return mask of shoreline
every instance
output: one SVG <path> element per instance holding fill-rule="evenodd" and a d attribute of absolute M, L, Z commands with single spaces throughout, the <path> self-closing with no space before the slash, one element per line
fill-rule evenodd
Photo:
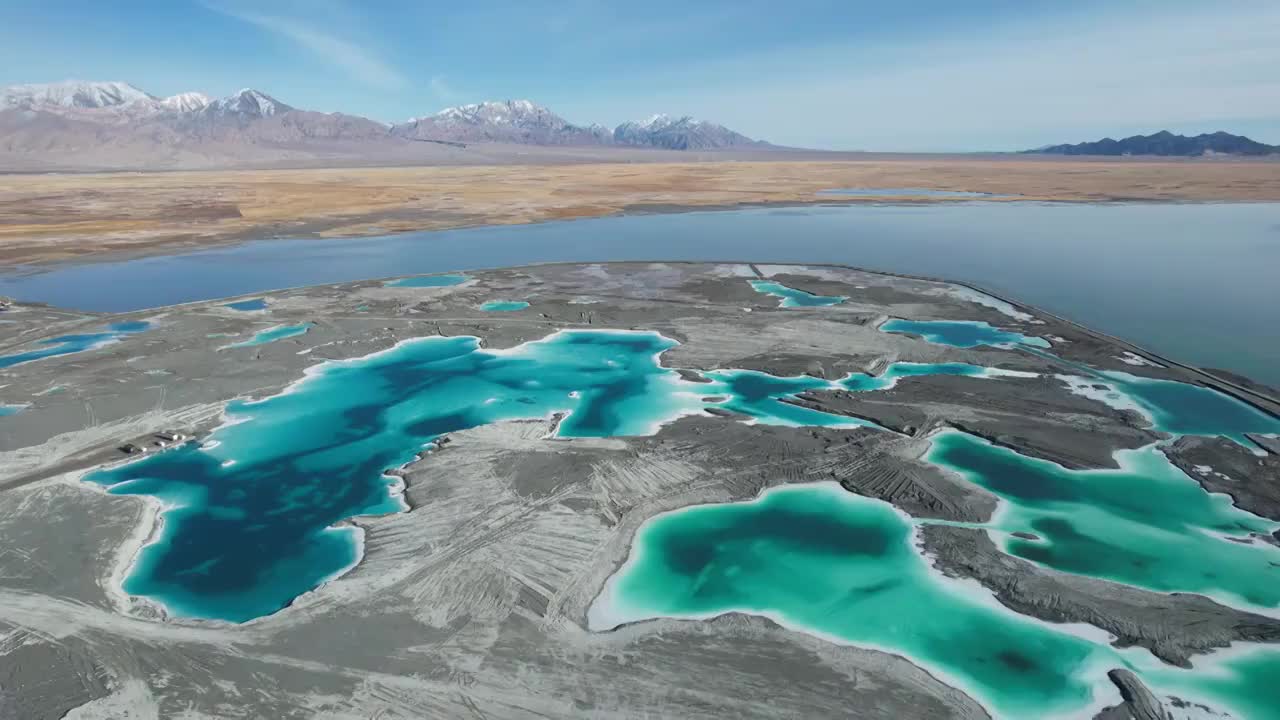
<path fill-rule="evenodd" d="M 1042 202 L 1067 204 L 1280 202 L 1280 181 L 1271 162 L 1188 162 L 1173 158 L 1107 160 L 1041 157 L 978 156 L 812 157 L 702 161 L 674 158 L 654 163 L 603 161 L 566 165 L 548 163 L 201 170 L 72 174 L 0 175 L 0 265 L 6 268 L 40 265 L 121 250 L 155 254 L 156 249 L 204 248 L 265 238 L 366 237 L 571 219 L 733 209 L 881 205 L 915 206 L 979 202 Z M 911 189 L 986 193 L 998 197 L 966 198 L 909 194 Z M 841 187 L 878 191 L 877 195 L 821 195 Z"/>
<path fill-rule="evenodd" d="M 105 251 L 15 263 L 0 258 L 0 279 L 27 277 L 70 268 L 169 257 L 234 248 L 261 242 L 394 239 L 416 234 L 429 234 L 499 228 L 518 228 L 598 220 L 705 213 L 727 213 L 755 210 L 784 210 L 866 208 L 920 208 L 993 205 L 1094 206 L 1144 206 L 1269 205 L 1280 204 L 1280 199 L 1168 199 L 1135 197 L 1063 198 L 1026 197 L 992 199 L 935 197 L 899 198 L 894 196 L 833 198 L 814 194 L 817 200 L 755 201 L 701 205 L 680 203 L 629 206 L 610 213 L 541 218 L 510 222 L 482 222 L 408 228 L 372 228 L 368 232 L 357 229 L 338 234 L 329 234 L 325 231 L 290 233 L 232 233 L 192 244 L 180 239 L 143 243 L 138 248 Z M 508 265 L 472 269 L 481 270 L 502 269 Z M 578 264 L 582 261 L 558 261 L 554 264 Z M 716 260 L 683 262 L 721 262 Z M 457 270 L 427 274 L 446 274 Z"/>
<path fill-rule="evenodd" d="M 756 201 L 702 205 L 675 203 L 671 204 L 628 206 L 616 212 L 533 219 L 514 222 L 478 222 L 396 229 L 372 228 L 367 232 L 355 229 L 348 233 L 328 234 L 324 231 L 296 233 L 231 233 L 192 245 L 173 238 L 142 244 L 137 249 L 94 252 L 29 262 L 11 263 L 0 259 L 0 277 L 23 277 L 71 267 L 176 256 L 210 250 L 233 248 L 259 242 L 330 240 L 373 240 L 417 234 L 440 233 L 503 227 L 523 227 L 628 217 L 730 212 L 748 210 L 867 207 L 922 207 L 991 204 L 1104 205 L 1147 204 L 1159 205 L 1250 204 L 1269 204 L 1280 201 L 1231 200 L 1172 200 L 1119 198 L 1055 199 L 1024 197 L 1013 199 L 988 199 L 934 197 L 902 198 L 853 197 L 841 199 L 815 195 L 816 200 Z"/>
<path fill-rule="evenodd" d="M 1014 308 L 1054 319 L 1090 336 L 1114 344 L 1147 360 L 1195 373 L 1207 386 L 1273 415 L 1280 415 L 1280 390 L 1272 390 L 1275 394 L 1264 392 L 1265 384 L 1248 376 L 1240 376 L 1259 387 L 1250 388 L 1213 374 L 1211 370 L 1172 359 L 1123 338 L 1097 330 L 1064 316 L 1007 296 L 974 282 L 935 276 L 904 273 L 840 263 L 819 262 L 803 263 L 771 262 L 767 263 L 731 258 L 703 258 L 695 260 L 657 259 L 588 263 L 573 261 L 554 261 L 455 269 L 436 272 L 362 279 L 342 282 L 292 286 L 217 298 L 209 298 L 118 313 L 98 313 L 33 303 L 53 310 L 82 312 L 93 317 L 83 324 L 97 323 L 110 318 L 126 317 L 212 303 L 222 303 L 248 297 L 319 287 L 329 287 L 366 282 L 382 283 L 402 277 L 411 277 L 477 273 L 488 271 L 538 267 L 559 267 L 576 265 L 645 264 L 689 265 L 720 264 L 746 265 L 755 273 L 757 279 L 768 279 L 756 266 L 761 265 L 801 268 L 831 268 L 905 279 L 945 284 L 985 295 Z M 24 344 L 41 340 L 43 336 L 24 340 Z"/>

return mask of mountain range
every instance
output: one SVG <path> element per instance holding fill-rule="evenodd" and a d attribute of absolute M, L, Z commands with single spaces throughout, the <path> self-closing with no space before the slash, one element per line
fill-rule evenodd
<path fill-rule="evenodd" d="M 1194 136 L 1185 136 L 1172 133 L 1166 130 L 1149 135 L 1136 135 L 1118 140 L 1107 138 L 1094 142 L 1053 145 L 1023 152 L 1030 153 L 1065 155 L 1092 155 L 1115 156 L 1132 155 L 1183 156 L 1187 157 L 1217 154 L 1257 156 L 1280 153 L 1280 146 L 1273 146 L 1258 142 L 1244 136 L 1230 134 L 1222 131 Z"/>
<path fill-rule="evenodd" d="M 159 98 L 125 82 L 71 82 L 17 85 L 0 90 L 0 164 L 8 158 L 21 167 L 64 166 L 81 159 L 86 167 L 115 166 L 127 162 L 131 167 L 217 165 L 248 158 L 281 160 L 311 158 L 328 154 L 393 156 L 422 141 L 455 149 L 480 144 L 591 148 L 619 147 L 676 150 L 769 149 L 769 145 L 710 122 L 657 115 L 645 121 L 625 123 L 612 130 L 597 124 L 577 125 L 528 100 L 481 103 L 448 108 L 437 113 L 390 125 L 354 115 L 317 112 L 296 108 L 262 92 L 248 88 L 219 100 L 195 91 Z"/>

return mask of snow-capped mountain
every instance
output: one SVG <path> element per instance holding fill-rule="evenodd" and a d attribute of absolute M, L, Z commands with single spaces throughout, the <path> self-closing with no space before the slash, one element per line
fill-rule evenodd
<path fill-rule="evenodd" d="M 444 124 L 450 123 L 471 125 L 486 124 L 519 126 L 526 125 L 543 125 L 564 126 L 568 123 L 545 108 L 537 105 L 528 100 L 510 100 L 503 102 L 494 102 L 490 101 L 448 108 L 431 117 L 437 122 Z"/>
<path fill-rule="evenodd" d="M 177 112 L 192 112 L 202 109 L 214 102 L 212 98 L 200 92 L 185 92 L 159 100 L 158 105 L 167 110 Z"/>
<path fill-rule="evenodd" d="M 230 96 L 207 103 L 203 110 L 206 114 L 231 115 L 243 118 L 259 118 L 272 116 L 295 109 L 270 96 L 256 90 L 245 88 Z"/>
<path fill-rule="evenodd" d="M 55 83 L 14 85 L 6 87 L 0 92 L 0 107 L 12 107 L 35 108 L 46 107 L 88 109 L 116 108 L 136 103 L 148 103 L 157 99 L 129 83 L 115 82 L 64 81 Z"/>
<path fill-rule="evenodd" d="M 527 99 L 462 105 L 392 126 L 357 116 L 298 109 L 257 90 L 245 89 L 219 100 L 194 91 L 160 98 L 125 82 L 69 82 L 17 85 L 0 89 L 0 167 L 32 169 L 61 168 L 205 167 L 250 164 L 327 162 L 326 157 L 376 163 L 380 157 L 400 163 L 414 157 L 473 161 L 489 152 L 526 154 L 524 150 L 468 149 L 488 143 L 597 149 L 616 145 L 677 150 L 752 147 L 769 147 L 720 126 L 687 118 L 655 116 L 643 122 L 625 123 L 613 131 L 598 124 L 578 125 Z"/>
<path fill-rule="evenodd" d="M 305 158 L 334 153 L 358 157 L 365 154 L 389 154 L 407 142 L 390 136 L 387 126 L 362 117 L 298 110 L 260 91 L 246 89 L 219 100 L 193 91 L 160 99 L 128 84 L 67 82 L 44 85 L 21 85 L 0 90 L 0 166 L 132 167 L 230 165 L 279 159 Z"/>
<path fill-rule="evenodd" d="M 244 89 L 231 96 L 216 100 L 201 92 L 185 92 L 161 99 L 127 83 L 68 81 L 58 83 L 15 85 L 0 90 L 0 108 L 21 109 L 58 114 L 70 114 L 80 118 L 96 118 L 107 121 L 118 120 L 136 121 L 140 116 L 162 114 L 179 114 L 203 112 L 240 117 L 266 117 L 294 109 L 258 90 Z"/>
<path fill-rule="evenodd" d="M 502 102 L 491 101 L 448 108 L 433 115 L 412 119 L 404 124 L 393 126 L 392 134 L 410 139 L 452 142 L 497 142 L 542 145 L 596 145 L 609 143 L 610 133 L 606 128 L 597 125 L 581 126 L 570 123 L 553 112 L 528 100 L 509 100 Z"/>
<path fill-rule="evenodd" d="M 717 149 L 767 145 L 717 124 L 698 120 L 688 116 L 673 118 L 664 114 L 658 114 L 639 122 L 627 122 L 618 126 L 613 133 L 614 142 L 621 145 L 651 147 L 679 150 Z"/>
<path fill-rule="evenodd" d="M 539 145 L 622 145 L 680 150 L 768 146 L 717 124 L 696 120 L 690 117 L 671 118 L 665 115 L 656 115 L 644 121 L 624 123 L 611 132 L 601 125 L 574 125 L 546 108 L 527 100 L 511 100 L 503 102 L 486 102 L 448 108 L 433 115 L 417 118 L 391 128 L 394 134 L 412 139 L 451 142 L 500 142 Z"/>

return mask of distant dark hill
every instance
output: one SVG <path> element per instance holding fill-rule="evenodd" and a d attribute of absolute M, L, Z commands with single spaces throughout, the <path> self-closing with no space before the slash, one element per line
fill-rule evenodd
<path fill-rule="evenodd" d="M 1023 152 L 1040 154 L 1117 156 L 1128 155 L 1180 156 L 1188 157 L 1215 154 L 1254 156 L 1280 153 L 1280 146 L 1273 146 L 1258 142 L 1246 137 L 1220 131 L 1191 137 L 1175 134 L 1168 131 L 1162 131 L 1148 136 L 1133 136 L 1118 140 L 1107 138 L 1094 142 L 1054 145 Z"/>

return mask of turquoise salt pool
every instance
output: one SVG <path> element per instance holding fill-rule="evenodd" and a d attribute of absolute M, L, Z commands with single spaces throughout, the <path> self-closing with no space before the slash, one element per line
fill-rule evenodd
<path fill-rule="evenodd" d="M 360 557 L 355 530 L 330 526 L 350 516 L 394 512 L 403 507 L 394 490 L 399 481 L 383 472 L 407 463 L 440 435 L 493 422 L 566 413 L 556 431 L 562 437 L 650 435 L 662 424 L 718 405 L 702 399 L 711 391 L 731 396 L 722 405 L 763 423 L 862 426 L 864 422 L 800 409 L 779 401 L 788 392 L 801 392 L 812 383 L 802 378 L 773 379 L 761 374 L 718 373 L 711 384 L 691 382 L 659 364 L 659 354 L 676 343 L 652 332 L 566 331 L 504 351 L 482 350 L 475 337 L 419 338 L 366 358 L 317 365 L 285 393 L 255 402 L 235 402 L 227 407 L 228 424 L 215 431 L 203 446 L 193 444 L 88 476 L 115 493 L 154 495 L 166 504 L 163 535 L 140 554 L 124 585 L 127 592 L 164 604 L 173 614 L 241 621 L 272 613 L 329 578 L 345 572 Z"/>
<path fill-rule="evenodd" d="M 1089 716 L 1116 697 L 1104 674 L 1113 667 L 1131 668 L 1158 692 L 1192 699 L 1251 718 L 1280 718 L 1280 650 L 1266 645 L 1241 645 L 1230 651 L 1196 658 L 1192 671 L 1171 667 L 1142 651 L 1112 649 L 1103 632 L 1036 621 L 1003 608 L 986 591 L 930 571 L 910 540 L 909 527 L 931 521 L 912 521 L 887 504 L 847 493 L 833 483 L 772 488 L 754 501 L 683 508 L 651 518 L 636 534 L 629 559 L 607 583 L 587 614 L 593 630 L 657 617 L 706 618 L 733 611 L 763 615 L 792 628 L 830 639 L 900 653 L 980 700 L 995 717 Z M 986 528 L 1002 552 L 1058 570 L 1161 592 L 1197 593 L 1251 612 L 1280 617 L 1280 549 L 1261 539 L 1280 529 L 1280 524 L 1236 508 L 1228 496 L 1210 495 L 1172 464 L 1156 445 L 1117 453 L 1118 470 L 1070 470 L 950 429 L 934 435 L 925 460 L 993 493 L 1002 504 Z M 1097 370 L 1071 387 L 1105 402 L 1143 410 L 1161 432 L 1242 437 L 1245 432 L 1277 432 L 1280 420 L 1209 388 Z M 837 384 L 853 391 L 883 391 L 904 378 L 941 374 L 976 377 L 1033 375 L 961 364 L 923 365 L 895 362 L 879 375 L 852 374 Z M 828 383 L 812 378 L 767 378 L 742 388 L 740 395 L 760 399 L 821 388 Z M 1092 384 L 1105 381 L 1110 397 L 1100 397 Z M 804 418 L 795 424 L 827 425 L 823 418 Z M 966 344 L 971 335 L 945 339 Z M 998 344 L 1021 341 L 999 336 Z"/>
<path fill-rule="evenodd" d="M 251 312 L 265 310 L 267 307 L 266 299 L 258 298 L 227 303 L 223 306 L 231 309 L 246 312 Z"/>
<path fill-rule="evenodd" d="M 843 302 L 849 298 L 845 296 L 820 296 L 786 286 L 775 282 L 759 280 L 753 280 L 750 284 L 758 292 L 781 298 L 780 306 L 786 308 L 811 307 L 819 307 L 835 305 Z"/>
<path fill-rule="evenodd" d="M 944 375 L 983 378 L 1012 377 L 1036 377 L 1035 373 L 1005 370 L 961 363 L 924 364 L 920 363 L 899 362 L 890 364 L 880 375 L 870 375 L 862 373 L 852 374 L 837 382 L 841 388 L 854 391 L 872 391 L 889 389 L 895 387 L 901 379 L 934 375 Z"/>
<path fill-rule="evenodd" d="M 753 422 L 794 427 L 878 427 L 874 423 L 857 418 L 834 415 L 786 402 L 797 394 L 810 391 L 834 389 L 833 385 L 825 380 L 808 376 L 779 377 L 756 371 L 738 370 L 718 370 L 701 373 L 712 382 L 703 386 L 703 392 L 710 396 L 725 396 L 726 400 L 716 404 L 717 408 L 745 416 Z"/>
<path fill-rule="evenodd" d="M 468 280 L 468 276 L 461 274 L 446 274 L 440 275 L 417 276 L 399 279 L 385 283 L 386 287 L 407 288 L 418 288 L 445 287 L 458 285 Z"/>
<path fill-rule="evenodd" d="M 1062 376 L 1062 380 L 1076 393 L 1096 399 L 1119 409 L 1131 409 L 1147 417 L 1155 429 L 1175 435 L 1218 435 L 1230 438 L 1256 452 L 1262 452 L 1245 434 L 1280 435 L 1280 419 L 1266 413 L 1254 406 L 1206 387 L 1173 381 L 1141 377 L 1123 372 L 1094 370 L 1072 363 L 1072 367 L 1085 369 L 1087 375 L 1083 377 Z"/>
<path fill-rule="evenodd" d="M 1048 461 L 1031 458 L 955 430 L 936 434 L 925 460 L 958 474 L 1004 501 L 990 527 L 999 531 L 997 541 L 1007 553 L 1066 572 L 1096 577 L 1163 592 L 1195 592 L 1237 607 L 1280 616 L 1280 589 L 1274 563 L 1280 562 L 1280 548 L 1251 539 L 1251 534 L 1268 535 L 1280 525 L 1236 508 L 1227 495 L 1212 495 L 1170 462 L 1156 446 L 1118 452 L 1119 470 L 1070 470 Z M 1013 536 L 1017 532 L 1033 535 L 1035 539 Z"/>
<path fill-rule="evenodd" d="M 1119 698 L 1104 673 L 1119 666 L 1134 670 L 1156 691 L 1229 708 L 1256 720 L 1280 717 L 1280 652 L 1264 646 L 1244 646 L 1225 657 L 1198 657 L 1194 671 L 1166 666 L 1142 649 L 1113 649 L 1105 633 L 1082 625 L 1055 625 L 1017 614 L 997 602 L 987 591 L 936 572 L 916 548 L 915 522 L 885 502 L 850 494 L 834 482 L 774 487 L 752 501 L 695 506 L 664 513 L 647 520 L 636 533 L 629 558 L 609 580 L 588 611 L 589 628 L 602 632 L 626 623 L 662 617 L 706 619 L 733 611 L 765 616 L 785 626 L 826 639 L 900 654 L 979 700 L 996 718 L 1088 717 Z"/>
<path fill-rule="evenodd" d="M 1117 660 L 1106 647 L 1010 612 L 981 593 L 938 575 L 914 548 L 911 520 L 888 504 L 846 492 L 836 482 L 773 488 L 754 501 L 690 507 L 651 518 L 636 535 L 631 556 L 589 609 L 590 628 L 603 631 L 625 623 L 657 617 L 706 618 L 733 611 L 767 616 L 789 627 L 844 642 L 901 653 L 953 685 L 964 689 L 1004 717 L 1044 717 L 1088 707 L 1108 668 Z"/>
<path fill-rule="evenodd" d="M 891 319 L 881 325 L 880 330 L 891 333 L 919 335 L 929 342 L 963 348 L 970 348 L 984 345 L 1001 347 L 1019 344 L 1039 348 L 1050 348 L 1050 343 L 1042 338 L 1005 330 L 992 326 L 985 322 L 969 321 L 914 321 L 899 319 Z"/>
<path fill-rule="evenodd" d="M 222 349 L 232 349 L 258 346 L 301 335 L 306 333 L 313 327 L 315 323 L 301 323 L 303 324 L 278 326 L 261 331 L 248 340 L 226 346 Z"/>
<path fill-rule="evenodd" d="M 479 309 L 486 312 L 509 312 L 521 310 L 529 307 L 529 303 L 525 301 L 490 301 L 481 305 Z"/>
<path fill-rule="evenodd" d="M 150 323 L 143 321 L 133 321 L 112 324 L 104 331 L 85 334 L 66 335 L 38 342 L 36 349 L 16 354 L 0 356 L 0 369 L 51 357 L 77 353 L 105 346 L 119 341 L 130 335 L 142 332 L 150 328 Z"/>
<path fill-rule="evenodd" d="M 872 423 L 793 404 L 800 393 L 839 389 L 871 393 L 926 374 L 995 378 L 1033 374 L 962 364 L 892 363 L 878 375 L 853 374 L 836 381 L 726 369 L 701 372 L 707 383 L 692 382 L 659 362 L 675 342 L 650 332 L 563 331 L 509 350 L 485 351 L 473 337 L 419 338 L 364 358 L 318 365 L 281 395 L 227 406 L 228 421 L 202 445 L 193 444 L 88 476 L 114 493 L 151 495 L 165 504 L 163 533 L 140 552 L 124 581 L 125 592 L 155 601 L 175 615 L 242 622 L 275 612 L 301 594 L 353 568 L 363 554 L 358 530 L 333 525 L 348 517 L 401 511 L 400 479 L 384 472 L 410 461 L 443 434 L 494 422 L 561 415 L 559 437 L 643 436 L 684 415 L 719 409 L 764 425 L 877 429 Z M 978 699 L 998 718 L 1088 714 L 1115 697 L 1104 672 L 1129 666 L 1157 690 L 1266 718 L 1280 705 L 1280 654 L 1247 646 L 1219 656 L 1197 658 L 1196 672 L 1165 666 L 1141 649 L 1116 650 L 1095 628 L 1052 625 L 1011 612 L 974 584 L 935 573 L 913 542 L 919 524 L 884 502 L 859 497 L 829 483 L 775 488 L 753 501 L 680 509 L 648 520 L 634 538 L 631 556 L 591 606 L 588 619 L 595 630 L 653 617 L 704 618 L 731 611 L 755 613 L 828 639 L 900 653 Z M 1068 470 L 953 430 L 935 434 L 925 459 L 996 495 L 1002 507 L 985 527 L 1004 552 L 1048 567 L 1164 592 L 1195 592 L 1260 613 L 1278 614 L 1280 592 L 1270 580 L 1280 549 L 1252 539 L 1278 525 L 1235 508 L 1228 498 L 1207 494 L 1153 446 L 1117 454 L 1119 470 Z M 1208 389 L 1109 373 L 1085 379 L 1123 395 L 1101 401 L 1137 403 L 1166 431 L 1231 435 L 1273 428 L 1275 419 Z M 987 329 L 938 332 L 955 342 L 1025 343 Z"/>

